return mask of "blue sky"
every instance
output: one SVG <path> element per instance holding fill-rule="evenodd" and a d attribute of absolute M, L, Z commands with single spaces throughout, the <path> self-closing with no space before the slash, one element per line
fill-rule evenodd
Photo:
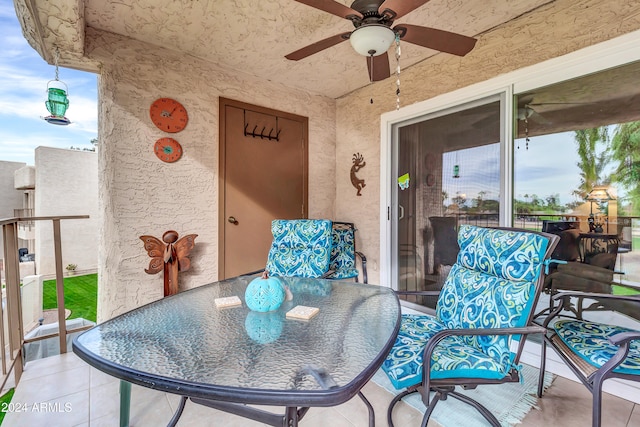
<path fill-rule="evenodd" d="M 524 139 L 517 140 L 514 155 L 514 190 L 516 199 L 526 200 L 525 195 L 536 195 L 542 199 L 558 193 L 562 204 L 577 201 L 571 192 L 579 186 L 580 181 L 576 146 L 572 132 L 564 132 L 556 134 L 532 137 L 527 150 Z M 457 192 L 466 195 L 468 200 L 467 205 L 471 207 L 471 199 L 475 199 L 480 191 L 485 191 L 485 199 L 499 199 L 499 188 L 500 172 L 498 162 L 500 152 L 498 144 L 490 144 L 461 151 L 457 159 L 454 152 L 444 154 L 443 185 L 450 198 L 445 203 L 451 203 Z M 460 178 L 452 179 L 453 164 L 460 164 Z"/>
<path fill-rule="evenodd" d="M 0 5 L 0 42 L 4 49 L 0 57 L 0 156 L 0 160 L 22 162 L 34 165 L 34 149 L 39 146 L 66 148 L 74 147 L 91 148 L 91 140 L 97 137 L 97 75 L 65 68 L 59 68 L 59 79 L 68 85 L 69 107 L 65 115 L 73 122 L 67 126 L 58 126 L 47 123 L 42 118 L 49 114 L 45 107 L 47 83 L 55 78 L 55 67 L 46 63 L 28 43 L 22 34 L 21 28 L 16 16 L 13 2 L 3 0 Z"/>

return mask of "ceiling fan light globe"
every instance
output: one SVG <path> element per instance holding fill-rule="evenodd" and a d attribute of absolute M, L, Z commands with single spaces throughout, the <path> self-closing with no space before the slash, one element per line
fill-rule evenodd
<path fill-rule="evenodd" d="M 366 25 L 358 28 L 352 32 L 349 39 L 352 46 L 357 53 L 364 56 L 379 56 L 386 52 L 395 40 L 395 34 L 389 27 L 382 25 Z"/>

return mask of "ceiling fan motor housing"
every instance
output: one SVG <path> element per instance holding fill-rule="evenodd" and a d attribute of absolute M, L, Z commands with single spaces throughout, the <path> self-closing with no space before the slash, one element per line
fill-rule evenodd
<path fill-rule="evenodd" d="M 384 54 L 389 48 L 395 39 L 395 33 L 387 26 L 375 24 L 361 26 L 352 32 L 349 39 L 352 46 L 357 53 L 364 56 L 378 56 Z"/>

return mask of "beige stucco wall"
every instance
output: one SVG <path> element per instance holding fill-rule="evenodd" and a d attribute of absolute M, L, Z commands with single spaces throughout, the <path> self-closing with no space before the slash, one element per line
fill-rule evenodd
<path fill-rule="evenodd" d="M 61 220 L 61 235 L 62 263 L 63 268 L 69 264 L 76 264 L 79 270 L 93 270 L 97 268 L 97 249 L 98 233 L 101 216 L 98 209 L 98 155 L 94 152 L 46 147 L 37 147 L 35 151 L 36 184 L 35 191 L 35 216 L 89 215 L 90 219 Z M 55 274 L 54 242 L 52 221 L 35 221 L 35 248 L 37 273 L 44 275 Z"/>
<path fill-rule="evenodd" d="M 99 185 L 101 222 L 98 263 L 100 276 L 98 318 L 102 320 L 162 297 L 162 275 L 149 276 L 143 271 L 149 260 L 138 237 L 147 233 L 159 237 L 167 229 L 176 229 L 180 234 L 197 233 L 196 247 L 192 253 L 192 270 L 181 274 L 181 288 L 186 289 L 217 279 L 218 169 L 218 100 L 221 96 L 309 117 L 309 216 L 354 221 L 358 227 L 358 248 L 368 255 L 370 282 L 379 282 L 380 224 L 379 212 L 380 196 L 380 115 L 395 108 L 395 78 L 369 85 L 338 100 L 308 94 L 237 72 L 232 72 L 191 57 L 88 28 L 86 33 L 84 54 L 91 63 L 100 63 L 100 116 Z M 477 47 L 464 58 L 439 54 L 402 72 L 402 105 L 408 105 L 591 45 L 640 28 L 640 3 L 614 0 L 557 0 L 479 36 Z M 153 143 L 164 135 L 148 119 L 148 107 L 158 97 L 174 97 L 189 110 L 190 122 L 186 129 L 175 136 L 182 145 L 185 153 L 179 162 L 171 164 L 161 163 L 152 152 Z M 361 153 L 368 165 L 357 173 L 367 184 L 359 198 L 348 177 L 354 153 Z M 239 56 L 243 52 L 228 52 Z"/>
<path fill-rule="evenodd" d="M 520 68 L 542 62 L 615 37 L 640 28 L 640 3 L 615 0 L 557 0 L 517 19 L 481 35 L 475 49 L 464 58 L 440 54 L 401 72 L 401 104 L 405 106 L 465 87 Z M 368 256 L 370 283 L 379 282 L 380 226 L 379 210 L 380 196 L 380 114 L 395 109 L 395 78 L 369 86 L 337 100 L 336 145 L 336 217 L 354 222 L 359 226 L 358 246 Z M 351 157 L 356 151 L 363 154 L 368 165 L 357 174 L 368 184 L 359 198 L 349 179 Z"/>
<path fill-rule="evenodd" d="M 99 159 L 100 191 L 100 209 L 104 216 L 99 247 L 99 289 L 98 320 L 102 320 L 162 297 L 163 293 L 163 274 L 149 275 L 144 272 L 150 260 L 138 236 L 147 234 L 159 237 L 167 230 L 174 228 L 180 235 L 198 233 L 195 249 L 191 253 L 191 269 L 180 274 L 180 288 L 187 289 L 217 280 L 218 240 L 218 140 L 219 96 L 309 117 L 309 217 L 333 218 L 335 193 L 335 101 L 326 97 L 312 96 L 242 74 L 225 71 L 212 64 L 110 34 L 88 29 L 86 55 L 103 64 L 99 81 L 100 137 Z M 152 151 L 156 139 L 167 135 L 156 128 L 149 119 L 149 106 L 158 97 L 171 97 L 181 102 L 189 112 L 189 123 L 182 132 L 172 135 L 182 145 L 184 153 L 180 160 L 171 164 L 160 162 Z"/>

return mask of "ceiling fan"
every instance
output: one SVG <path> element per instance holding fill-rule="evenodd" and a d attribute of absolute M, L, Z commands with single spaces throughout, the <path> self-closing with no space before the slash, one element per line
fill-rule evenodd
<path fill-rule="evenodd" d="M 542 107 L 542 108 L 550 106 L 562 106 L 562 108 L 572 108 L 571 106 L 594 105 L 597 103 L 593 102 L 557 102 L 553 101 L 545 102 L 534 102 L 534 95 L 527 95 L 519 98 L 518 101 L 519 108 L 518 106 L 517 116 L 518 120 L 523 121 L 531 120 L 536 121 L 541 124 L 551 124 L 550 120 L 543 115 L 549 112 L 543 110 L 543 112 L 538 111 L 538 107 Z"/>
<path fill-rule="evenodd" d="M 369 72 L 370 81 L 379 81 L 390 77 L 389 60 L 387 51 L 395 40 L 397 36 L 404 41 L 432 49 L 460 56 L 464 56 L 473 49 L 477 40 L 473 38 L 442 30 L 414 25 L 406 24 L 401 24 L 391 28 L 394 21 L 428 2 L 430 0 L 356 0 L 348 7 L 333 0 L 293 0 L 349 20 L 354 24 L 355 30 L 335 35 L 302 48 L 285 56 L 288 59 L 296 61 L 307 57 L 349 39 L 354 49 L 360 54 L 367 57 L 367 64 Z"/>

